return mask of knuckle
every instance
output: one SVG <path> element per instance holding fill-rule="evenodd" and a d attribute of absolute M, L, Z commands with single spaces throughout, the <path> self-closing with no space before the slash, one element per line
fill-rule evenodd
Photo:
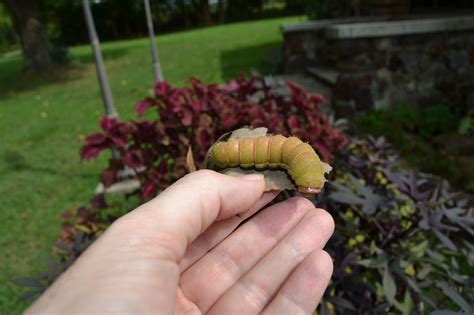
<path fill-rule="evenodd" d="M 241 273 L 242 273 L 240 269 L 239 264 L 235 257 L 233 257 L 232 253 L 228 252 L 217 247 L 217 248 L 209 252 L 208 256 L 217 271 L 224 277 L 232 279 L 233 281 L 237 281 L 240 277 Z"/>
<path fill-rule="evenodd" d="M 204 177 L 211 176 L 216 176 L 218 173 L 212 170 L 206 169 L 202 169 L 204 170 L 200 170 L 196 172 L 193 173 L 200 176 L 206 176 Z"/>
<path fill-rule="evenodd" d="M 199 191 L 201 194 L 204 193 L 215 190 L 216 187 L 219 187 L 218 183 L 220 179 L 219 176 L 220 174 L 212 170 L 200 170 L 186 175 L 180 180 L 180 184 L 187 189 L 191 189 L 194 191 Z"/>
<path fill-rule="evenodd" d="M 220 174 L 212 170 L 204 169 L 203 169 L 186 175 L 185 177 L 197 180 L 206 180 L 204 181 L 211 180 L 215 180 L 218 176 Z"/>

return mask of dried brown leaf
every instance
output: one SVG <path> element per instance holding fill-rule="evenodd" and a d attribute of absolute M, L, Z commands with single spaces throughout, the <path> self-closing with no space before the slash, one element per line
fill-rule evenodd
<path fill-rule="evenodd" d="M 189 145 L 186 157 L 186 162 L 188 169 L 189 173 L 191 173 L 197 170 L 195 163 L 194 156 L 193 157 L 192 147 L 190 146 Z"/>

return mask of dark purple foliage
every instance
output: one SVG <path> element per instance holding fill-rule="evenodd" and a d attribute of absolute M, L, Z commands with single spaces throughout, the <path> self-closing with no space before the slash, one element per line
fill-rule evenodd
<path fill-rule="evenodd" d="M 119 172 L 125 168 L 135 169 L 141 182 L 139 196 L 145 201 L 186 173 L 186 151 L 191 147 L 198 165 L 203 161 L 206 151 L 222 134 L 244 126 L 267 127 L 270 132 L 297 136 L 313 145 L 325 160 L 330 160 L 335 152 L 343 147 L 347 141 L 344 134 L 329 124 L 328 118 L 318 107 L 326 102 L 323 97 L 317 94 L 310 94 L 296 84 L 288 83 L 290 94 L 287 98 L 274 92 L 264 78 L 258 77 L 247 78 L 241 77 L 220 86 L 216 84 L 205 84 L 196 79 L 190 79 L 187 87 L 176 88 L 166 82 L 157 82 L 154 87 L 155 97 L 143 99 L 136 104 L 136 113 L 139 117 L 152 108 L 156 110 L 158 119 L 126 122 L 103 118 L 101 122 L 101 132 L 88 136 L 81 152 L 82 159 L 92 159 L 105 149 L 114 149 L 121 158 L 111 160 L 109 167 L 102 173 L 101 180 L 107 188 L 120 179 Z"/>
<path fill-rule="evenodd" d="M 474 297 L 473 269 L 468 260 L 468 253 L 472 252 L 474 219 L 472 211 L 473 200 L 451 190 L 446 182 L 436 177 L 404 171 L 397 162 L 397 155 L 383 138 L 374 139 L 370 137 L 366 140 L 353 138 L 350 147 L 335 163 L 336 178 L 330 182 L 330 189 L 320 196 L 318 204 L 332 211 L 336 222 L 336 232 L 326 248 L 335 258 L 333 281 L 325 296 L 326 309 L 334 305 L 340 314 L 354 314 L 369 310 L 371 314 L 384 314 L 388 312 L 399 312 L 409 314 L 421 314 L 424 310 L 441 308 L 460 309 L 468 313 L 473 312 L 467 301 L 472 301 Z"/>

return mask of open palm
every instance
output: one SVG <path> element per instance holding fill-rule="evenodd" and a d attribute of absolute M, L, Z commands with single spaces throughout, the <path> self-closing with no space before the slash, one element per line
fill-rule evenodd
<path fill-rule="evenodd" d="M 268 207 L 243 224 L 240 224 L 274 199 L 276 193 L 263 193 L 263 179 L 255 176 L 238 179 L 208 171 L 199 171 L 183 178 L 154 199 L 114 223 L 78 260 L 27 312 L 34 313 L 76 313 L 193 314 L 256 314 L 260 313 L 283 314 L 311 314 L 322 296 L 332 273 L 332 259 L 322 249 L 333 232 L 334 224 L 330 215 L 304 198 L 292 198 Z"/>

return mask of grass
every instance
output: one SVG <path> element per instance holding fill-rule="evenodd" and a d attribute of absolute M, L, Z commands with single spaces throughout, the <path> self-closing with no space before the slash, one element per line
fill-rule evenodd
<path fill-rule="evenodd" d="M 22 56 L 0 57 L 0 194 L 2 208 L 0 212 L 0 247 L 3 253 L 0 257 L 0 314 L 18 314 L 28 306 L 27 302 L 18 303 L 17 298 L 24 291 L 12 283 L 11 279 L 34 276 L 46 269 L 45 261 L 50 254 L 52 245 L 59 235 L 60 221 L 58 214 L 65 210 L 83 205 L 92 196 L 100 171 L 105 167 L 107 159 L 106 154 L 93 163 L 82 163 L 78 155 L 84 136 L 97 130 L 99 118 L 102 114 L 102 105 L 90 48 L 88 45 L 70 48 L 71 65 L 62 69 L 55 75 L 47 78 L 25 77 L 21 74 Z M 231 24 L 158 36 L 158 47 L 164 74 L 167 80 L 181 86 L 189 76 L 195 76 L 207 82 L 221 82 L 253 68 L 266 72 L 271 70 L 271 65 L 261 63 L 265 56 L 280 47 L 282 41 L 279 26 L 284 23 L 300 21 L 301 17 L 293 17 Z M 148 42 L 146 38 L 106 43 L 102 45 L 107 70 L 118 111 L 123 119 L 134 118 L 134 103 L 148 94 L 152 84 L 152 72 Z"/>

